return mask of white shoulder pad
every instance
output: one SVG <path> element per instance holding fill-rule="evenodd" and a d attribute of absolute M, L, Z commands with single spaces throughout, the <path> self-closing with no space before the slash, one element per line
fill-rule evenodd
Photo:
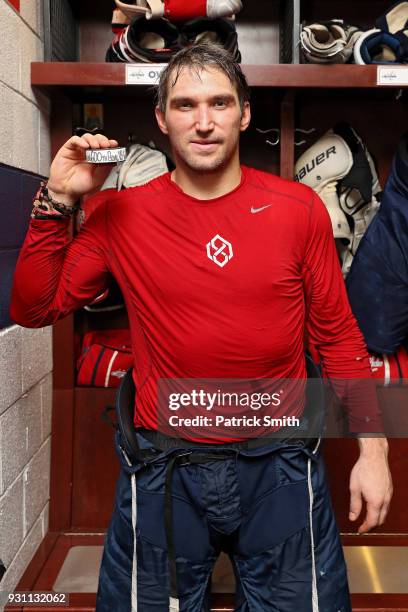
<path fill-rule="evenodd" d="M 353 162 L 352 154 L 348 146 L 342 137 L 334 133 L 330 130 L 325 134 L 305 152 L 301 156 L 296 163 L 295 168 L 295 180 L 303 183 L 311 187 L 318 193 L 328 184 L 336 182 L 348 174 L 352 166 Z"/>

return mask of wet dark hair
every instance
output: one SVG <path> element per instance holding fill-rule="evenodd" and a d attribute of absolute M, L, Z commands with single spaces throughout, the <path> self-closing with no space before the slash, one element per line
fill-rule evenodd
<path fill-rule="evenodd" d="M 169 89 L 175 85 L 183 69 L 188 68 L 194 71 L 199 75 L 201 71 L 210 67 L 218 69 L 225 74 L 236 89 L 241 109 L 242 111 L 245 103 L 249 101 L 250 97 L 250 90 L 245 76 L 242 71 L 240 66 L 232 57 L 230 53 L 220 45 L 215 43 L 200 43 L 191 47 L 185 48 L 173 56 L 168 64 L 161 74 L 159 82 L 156 90 L 156 102 L 161 111 L 165 112 Z"/>

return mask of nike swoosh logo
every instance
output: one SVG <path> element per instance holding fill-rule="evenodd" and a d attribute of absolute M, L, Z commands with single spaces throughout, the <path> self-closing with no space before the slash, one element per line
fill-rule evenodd
<path fill-rule="evenodd" d="M 266 205 L 259 208 L 254 208 L 252 205 L 251 209 L 251 213 L 257 213 L 271 206 L 271 204 L 267 205 Z"/>

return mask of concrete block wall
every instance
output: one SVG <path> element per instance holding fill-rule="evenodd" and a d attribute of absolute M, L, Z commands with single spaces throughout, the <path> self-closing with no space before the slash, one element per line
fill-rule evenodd
<path fill-rule="evenodd" d="M 0 583 L 0 590 L 10 591 L 14 589 L 48 529 L 48 515 L 49 499 L 52 392 L 52 328 L 28 329 L 15 325 L 0 331 L 0 389 L 4 390 L 0 396 L 0 557 L 7 570 Z"/>
<path fill-rule="evenodd" d="M 33 92 L 30 83 L 30 61 L 43 61 L 44 53 L 44 40 L 42 22 L 42 0 L 20 0 L 20 14 L 5 0 L 0 0 L 0 23 L 4 24 L 0 41 L 1 56 L 0 71 L 0 108 L 7 108 L 7 116 L 2 118 L 0 136 L 1 147 L 0 162 L 41 175 L 47 175 L 49 168 L 49 156 L 50 148 L 48 132 L 44 133 L 44 127 L 49 124 L 50 102 L 46 97 Z"/>
<path fill-rule="evenodd" d="M 0 302 L 0 371 L 0 558 L 7 570 L 0 582 L 0 591 L 13 591 L 48 529 L 52 390 L 52 328 L 26 329 L 13 324 L 7 318 L 10 284 L 16 259 L 28 224 L 31 201 L 41 176 L 47 176 L 50 163 L 50 146 L 49 127 L 50 103 L 46 97 L 33 92 L 30 85 L 30 61 L 43 61 L 44 38 L 42 22 L 42 0 L 23 0 L 17 1 L 0 0 L 0 19 L 2 34 L 0 38 L 0 107 L 1 111 L 0 132 L 0 196 L 0 205 L 5 231 L 0 233 L 0 263 L 3 287 Z"/>

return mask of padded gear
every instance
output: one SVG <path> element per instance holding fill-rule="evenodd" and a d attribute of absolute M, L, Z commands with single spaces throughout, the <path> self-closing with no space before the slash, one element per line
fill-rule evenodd
<path fill-rule="evenodd" d="M 359 38 L 354 47 L 353 53 L 355 63 L 360 65 L 371 64 L 383 64 L 408 63 L 408 29 L 394 34 L 393 34 L 375 28 L 366 32 Z"/>
<path fill-rule="evenodd" d="M 408 353 L 406 347 L 400 346 L 398 350 L 392 355 L 382 354 L 370 354 L 370 364 L 373 376 L 379 386 L 408 385 Z"/>
<path fill-rule="evenodd" d="M 380 207 L 381 190 L 374 162 L 361 138 L 347 122 L 339 122 L 301 156 L 295 166 L 295 179 L 312 187 L 320 196 L 328 209 L 332 221 L 334 238 L 338 241 L 337 248 L 342 264 L 343 276 L 347 275 L 362 237 Z"/>
<path fill-rule="evenodd" d="M 167 62 L 180 48 L 178 40 L 179 32 L 176 26 L 165 19 L 158 19 L 153 21 L 149 21 L 144 18 L 140 18 L 133 21 L 129 27 L 124 30 L 121 41 L 128 51 L 132 59 L 131 61 L 156 63 Z"/>
<path fill-rule="evenodd" d="M 334 132 L 342 136 L 352 152 L 353 158 L 353 165 L 349 173 L 339 182 L 339 199 L 341 208 L 348 218 L 352 231 L 352 239 L 342 257 L 342 266 L 344 277 L 348 274 L 353 259 L 364 233 L 379 209 L 381 197 L 381 189 L 374 161 L 361 138 L 351 126 L 344 122 L 340 122 L 334 126 Z"/>
<path fill-rule="evenodd" d="M 164 13 L 164 3 L 160 0 L 130 0 L 122 2 L 121 0 L 115 0 L 116 6 L 126 15 L 132 20 L 136 17 L 143 16 L 148 19 L 152 18 L 156 19 L 162 17 Z"/>
<path fill-rule="evenodd" d="M 197 18 L 185 23 L 181 28 L 181 38 L 182 46 L 189 46 L 204 42 L 211 42 L 218 43 L 230 52 L 235 61 L 241 62 L 241 55 L 238 48 L 238 42 L 237 33 L 234 25 L 231 21 L 224 19 Z"/>
<path fill-rule="evenodd" d="M 300 41 L 303 55 L 303 60 L 308 63 L 344 63 L 348 61 L 352 55 L 354 45 L 362 33 L 361 29 L 356 26 L 349 25 L 343 19 L 334 19 L 329 21 L 314 23 L 303 26 L 300 37 Z"/>
<path fill-rule="evenodd" d="M 353 164 L 353 158 L 350 150 L 342 137 L 330 130 L 325 134 L 298 159 L 295 166 L 295 180 L 308 185 L 317 192 L 325 204 L 331 217 L 334 237 L 347 241 L 351 241 L 351 233 L 347 219 L 339 205 L 339 200 L 336 188 L 338 181 L 348 174 Z"/>
<path fill-rule="evenodd" d="M 118 9 L 114 9 L 113 11 L 111 24 L 113 33 L 116 34 L 120 33 L 121 30 L 125 28 L 130 24 L 130 20 L 123 12 Z"/>
<path fill-rule="evenodd" d="M 225 17 L 236 14 L 242 10 L 242 4 L 241 0 L 207 0 L 207 16 L 210 18 L 214 18 Z M 183 2 L 185 1 L 181 0 Z"/>
<path fill-rule="evenodd" d="M 115 0 L 117 7 L 125 14 L 131 18 L 139 16 L 143 16 L 147 19 L 159 19 L 164 17 L 172 21 L 183 21 L 199 17 L 208 17 L 213 19 L 231 16 L 239 12 L 242 8 L 241 0 L 191 0 L 187 2 L 183 0 L 136 0 L 125 2 L 119 0 Z"/>
<path fill-rule="evenodd" d="M 144 18 L 137 20 L 131 25 L 121 30 L 116 36 L 108 50 L 105 59 L 108 62 L 124 62 L 133 63 L 137 62 L 150 63 L 165 63 L 169 61 L 172 55 L 176 53 L 180 48 L 178 41 L 178 30 L 166 20 L 158 20 L 154 22 L 148 22 Z M 129 38 L 130 27 L 134 29 L 133 38 Z M 154 23 L 155 25 L 150 28 L 145 24 Z"/>
<path fill-rule="evenodd" d="M 133 187 L 143 185 L 155 178 L 164 174 L 169 170 L 166 157 L 162 152 L 151 147 L 140 144 L 134 144 L 130 148 L 125 162 L 113 168 L 101 188 L 101 191 L 113 188 L 119 191 L 123 188 Z"/>
<path fill-rule="evenodd" d="M 404 1 L 402 2 L 398 2 L 391 7 L 387 12 L 376 20 L 375 24 L 377 28 L 385 32 L 389 32 L 393 34 L 405 29 L 408 29 L 408 2 Z"/>
<path fill-rule="evenodd" d="M 210 41 L 219 44 L 229 51 L 235 61 L 240 62 L 241 56 L 239 51 L 237 34 L 234 24 L 228 19 L 211 19 L 202 17 L 185 22 L 178 27 L 166 19 L 148 20 L 143 17 L 133 21 L 130 25 L 119 32 L 109 48 L 105 58 L 107 62 L 122 62 L 167 63 L 174 54 L 184 47 Z"/>

